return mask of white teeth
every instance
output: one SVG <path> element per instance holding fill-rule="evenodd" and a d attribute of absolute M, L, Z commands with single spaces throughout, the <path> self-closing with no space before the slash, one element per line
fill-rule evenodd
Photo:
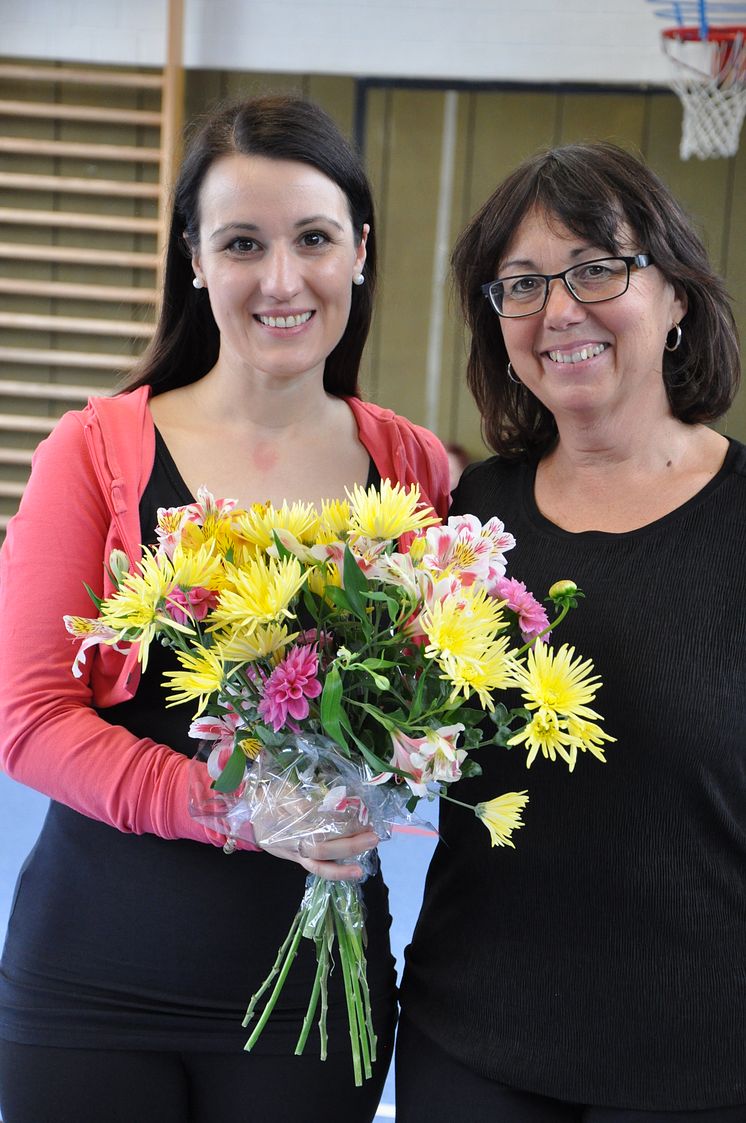
<path fill-rule="evenodd" d="M 312 313 L 310 311 L 299 314 L 287 316 L 259 316 L 260 323 L 273 328 L 288 328 L 298 326 L 308 321 L 311 317 Z"/>
<path fill-rule="evenodd" d="M 554 363 L 567 364 L 579 362 L 598 355 L 604 351 L 608 345 L 603 343 L 587 346 L 571 353 L 556 350 L 547 352 Z"/>

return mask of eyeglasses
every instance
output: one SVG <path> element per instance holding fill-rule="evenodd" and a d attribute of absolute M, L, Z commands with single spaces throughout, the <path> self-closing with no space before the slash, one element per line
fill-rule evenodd
<path fill-rule="evenodd" d="M 482 291 L 500 317 L 511 318 L 525 317 L 540 312 L 548 301 L 550 281 L 560 278 L 573 298 L 582 303 L 594 303 L 617 298 L 628 290 L 631 267 L 644 269 L 653 263 L 650 254 L 638 254 L 633 256 L 611 257 L 584 262 L 552 275 L 526 274 L 504 277 L 480 286 Z"/>

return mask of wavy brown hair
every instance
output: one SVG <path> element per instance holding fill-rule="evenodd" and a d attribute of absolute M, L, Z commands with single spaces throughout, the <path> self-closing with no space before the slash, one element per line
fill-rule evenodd
<path fill-rule="evenodd" d="M 508 357 L 498 316 L 481 291 L 481 285 L 495 278 L 498 266 L 524 217 L 535 207 L 578 236 L 616 256 L 630 252 L 621 244 L 622 228 L 627 225 L 638 243 L 637 251 L 651 254 L 655 265 L 687 302 L 680 347 L 663 355 L 663 375 L 672 414 L 687 423 L 711 422 L 725 414 L 737 391 L 740 375 L 738 336 L 728 294 L 690 220 L 667 187 L 639 158 L 609 142 L 567 145 L 540 152 L 524 162 L 500 184 L 459 237 L 451 261 L 465 319 L 472 335 L 466 377 L 481 414 L 485 440 L 497 453 L 512 458 L 543 454 L 555 440 L 557 431 L 553 415 L 529 390 L 507 378 Z"/>
<path fill-rule="evenodd" d="M 148 384 L 156 394 L 197 381 L 216 364 L 221 340 L 206 290 L 194 290 L 189 247 L 198 245 L 200 191 L 206 175 L 215 160 L 229 153 L 303 162 L 315 168 L 337 184 L 347 198 L 353 229 L 359 241 L 366 223 L 371 227 L 366 242 L 365 285 L 352 287 L 350 315 L 342 338 L 327 358 L 324 373 L 324 388 L 333 395 L 357 396 L 360 361 L 371 322 L 376 282 L 377 261 L 372 193 L 360 157 L 325 110 L 302 97 L 283 95 L 266 95 L 226 106 L 204 119 L 189 145 L 174 189 L 160 313 L 153 340 L 125 383 L 126 391 Z"/>

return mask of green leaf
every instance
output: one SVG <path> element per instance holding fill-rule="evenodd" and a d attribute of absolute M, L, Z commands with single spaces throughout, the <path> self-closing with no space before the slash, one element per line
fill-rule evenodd
<path fill-rule="evenodd" d="M 351 610 L 364 624 L 368 624 L 368 618 L 363 598 L 369 589 L 369 583 L 359 566 L 348 546 L 345 547 L 343 566 L 343 577 L 344 587 Z"/>
<path fill-rule="evenodd" d="M 234 791 L 242 782 L 247 762 L 247 758 L 240 748 L 236 747 L 233 751 L 221 773 L 212 785 L 213 789 L 219 792 L 226 793 Z"/>
<path fill-rule="evenodd" d="M 103 602 L 103 598 L 99 598 L 93 591 L 87 583 L 83 582 L 85 588 L 89 596 L 93 602 L 95 606 L 97 611 L 100 611 L 101 606 Z"/>
<path fill-rule="evenodd" d="M 478 762 L 467 757 L 461 764 L 461 775 L 464 779 L 476 777 L 482 775 L 482 769 Z"/>
<path fill-rule="evenodd" d="M 279 561 L 285 560 L 293 556 L 289 550 L 284 546 L 275 529 L 272 531 L 275 546 L 278 552 Z"/>
<path fill-rule="evenodd" d="M 326 585 L 324 592 L 325 596 L 338 608 L 345 612 L 353 613 L 353 611 L 348 598 L 344 590 L 338 586 L 332 585 Z"/>
<path fill-rule="evenodd" d="M 332 665 L 328 671 L 325 680 L 320 703 L 320 720 L 325 733 L 339 745 L 349 754 L 349 750 L 344 730 L 349 730 L 349 721 L 342 705 L 342 696 L 343 692 L 342 679 L 337 667 Z"/>

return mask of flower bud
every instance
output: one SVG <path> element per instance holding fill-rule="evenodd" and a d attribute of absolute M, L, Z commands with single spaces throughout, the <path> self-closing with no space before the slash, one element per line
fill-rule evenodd
<path fill-rule="evenodd" d="M 554 583 L 549 590 L 549 597 L 554 601 L 559 601 L 564 599 L 577 593 L 577 585 L 571 579 L 563 579 Z"/>

